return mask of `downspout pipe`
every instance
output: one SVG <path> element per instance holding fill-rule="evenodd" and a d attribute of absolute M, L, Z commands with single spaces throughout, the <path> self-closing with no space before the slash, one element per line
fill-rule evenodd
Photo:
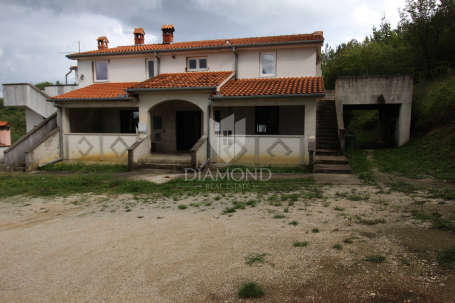
<path fill-rule="evenodd" d="M 233 47 L 233 52 L 235 56 L 235 80 L 239 79 L 238 78 L 238 55 L 235 50 L 235 47 Z"/>
<path fill-rule="evenodd" d="M 65 75 L 66 85 L 68 84 L 67 79 L 67 77 L 70 73 L 71 75 L 72 69 L 70 69 L 70 71 Z"/>
<path fill-rule="evenodd" d="M 46 165 L 61 161 L 63 160 L 63 142 L 62 123 L 62 109 L 61 107 L 56 105 L 54 100 L 53 102 L 53 106 L 57 108 L 58 113 L 57 114 L 58 118 L 59 130 L 59 136 L 60 154 L 60 158 L 56 159 L 38 166 L 40 168 L 46 166 Z"/>
<path fill-rule="evenodd" d="M 207 133 L 208 131 L 207 138 L 207 159 L 202 165 L 198 167 L 198 171 L 200 171 L 210 162 L 211 156 L 210 136 L 210 124 L 211 112 L 212 100 L 213 99 L 209 98 L 208 112 L 207 117 Z"/>
<path fill-rule="evenodd" d="M 160 73 L 160 59 L 157 55 L 157 53 L 155 50 L 154 55 L 157 60 L 157 75 L 161 74 Z"/>

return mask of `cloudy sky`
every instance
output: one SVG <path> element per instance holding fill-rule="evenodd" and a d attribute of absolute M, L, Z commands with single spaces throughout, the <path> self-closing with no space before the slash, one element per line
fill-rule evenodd
<path fill-rule="evenodd" d="M 307 33 L 323 30 L 326 43 L 333 47 L 354 38 L 360 40 L 371 33 L 372 26 L 380 24 L 383 12 L 394 27 L 398 22 L 398 7 L 404 7 L 405 0 L 321 0 L 317 1 L 299 0 L 137 0 L 133 1 L 113 0 L 0 0 L 0 83 L 37 83 L 47 81 L 64 83 L 66 74 L 70 65 L 76 65 L 75 61 L 67 59 L 61 52 L 78 52 L 78 41 L 81 41 L 81 51 L 97 49 L 96 38 L 104 35 L 108 37 L 110 47 L 134 44 L 133 33 L 134 27 L 142 27 L 146 30 L 145 43 L 157 43 L 161 41 L 161 24 L 173 24 L 175 28 L 174 41 L 186 41 L 212 39 L 221 39 Z M 74 73 L 68 77 L 68 83 L 74 83 Z M 4 89 L 0 86 L 0 98 Z"/>

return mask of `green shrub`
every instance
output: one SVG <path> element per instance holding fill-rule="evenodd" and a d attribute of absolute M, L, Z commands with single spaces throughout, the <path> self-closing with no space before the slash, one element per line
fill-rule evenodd
<path fill-rule="evenodd" d="M 241 298 L 246 298 L 251 297 L 258 298 L 264 295 L 266 293 L 262 289 L 257 283 L 253 282 L 249 282 L 242 285 L 238 292 L 238 296 Z"/>

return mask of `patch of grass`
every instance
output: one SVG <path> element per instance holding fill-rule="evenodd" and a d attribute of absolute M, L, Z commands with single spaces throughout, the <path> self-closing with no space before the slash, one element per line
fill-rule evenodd
<path fill-rule="evenodd" d="M 277 219 L 281 219 L 286 218 L 286 216 L 281 214 L 277 214 L 272 218 Z"/>
<path fill-rule="evenodd" d="M 343 211 L 346 209 L 338 206 L 337 206 L 333 208 L 335 211 Z"/>
<path fill-rule="evenodd" d="M 359 223 L 367 225 L 375 225 L 381 223 L 386 223 L 386 219 L 382 218 L 380 219 L 362 219 L 358 220 Z"/>
<path fill-rule="evenodd" d="M 240 298 L 249 298 L 247 297 L 259 298 L 265 294 L 264 290 L 256 283 L 254 282 L 248 282 L 244 284 L 243 284 L 237 293 Z"/>
<path fill-rule="evenodd" d="M 451 268 L 455 268 L 455 246 L 445 250 L 439 251 L 437 257 L 440 264 L 445 267 Z"/>
<path fill-rule="evenodd" d="M 364 262 L 365 261 L 373 263 L 380 263 L 384 261 L 385 259 L 385 257 L 381 255 L 371 255 L 373 256 L 368 256 L 364 258 Z"/>
<path fill-rule="evenodd" d="M 73 194 L 92 193 L 99 194 L 103 193 L 110 194 L 143 194 L 161 196 L 171 200 L 173 196 L 180 197 L 184 195 L 191 196 L 201 195 L 208 198 L 210 194 L 219 193 L 222 197 L 228 190 L 230 194 L 240 193 L 244 193 L 247 186 L 249 193 L 256 193 L 262 195 L 278 191 L 289 191 L 293 192 L 312 187 L 313 179 L 300 179 L 296 180 L 286 179 L 263 181 L 240 181 L 236 182 L 239 186 L 235 188 L 227 188 L 226 184 L 233 181 L 222 180 L 214 181 L 204 181 L 209 187 L 204 186 L 198 181 L 186 181 L 182 179 L 174 179 L 162 184 L 157 184 L 143 180 L 132 180 L 115 177 L 112 172 L 97 173 L 91 172 L 82 174 L 75 172 L 74 174 L 62 176 L 48 174 L 18 175 L 0 174 L 0 197 L 4 198 L 18 195 L 41 196 L 50 196 L 54 195 L 67 196 Z"/>
<path fill-rule="evenodd" d="M 309 245 L 309 242 L 305 241 L 301 242 L 297 241 L 294 241 L 293 244 L 293 246 L 298 247 L 305 247 Z"/>
<path fill-rule="evenodd" d="M 455 129 L 453 126 L 445 130 L 440 131 L 421 137 L 411 139 L 408 143 L 401 147 L 374 151 L 374 160 L 378 163 L 380 171 L 405 176 L 411 178 L 422 178 L 427 176 L 431 176 L 439 180 L 446 180 L 455 181 L 455 161 L 453 160 L 455 156 Z"/>
<path fill-rule="evenodd" d="M 343 246 L 340 244 L 336 244 L 332 247 L 337 250 L 342 250 Z"/>
<path fill-rule="evenodd" d="M 235 207 L 227 207 L 223 210 L 222 214 L 231 213 L 237 212 L 236 211 Z"/>
<path fill-rule="evenodd" d="M 182 204 L 180 205 L 178 205 L 178 209 L 183 210 L 187 209 L 187 206 Z"/>
<path fill-rule="evenodd" d="M 252 253 L 245 257 L 245 264 L 252 266 L 255 262 L 262 263 L 267 263 L 272 264 L 266 260 L 266 257 L 270 255 L 271 254 L 265 253 Z"/>
<path fill-rule="evenodd" d="M 318 228 L 313 228 L 312 231 L 312 233 L 319 233 L 320 232 Z"/>
<path fill-rule="evenodd" d="M 409 260 L 405 259 L 401 259 L 402 264 L 405 265 L 410 266 L 410 264 L 411 264 Z"/>
<path fill-rule="evenodd" d="M 346 238 L 342 241 L 345 243 L 353 243 L 354 238 L 355 239 L 360 239 L 357 237 L 349 237 L 347 238 Z"/>
<path fill-rule="evenodd" d="M 71 164 L 57 163 L 49 164 L 39 169 L 39 170 L 50 171 L 66 171 L 77 172 L 75 171 L 82 172 L 128 172 L 128 166 L 119 164 L 91 164 L 87 165 L 82 162 L 78 162 L 80 163 Z"/>
<path fill-rule="evenodd" d="M 416 219 L 418 219 L 424 222 L 430 221 L 432 223 L 433 227 L 444 230 L 455 230 L 455 216 L 444 216 L 440 213 L 438 212 L 434 212 L 431 214 L 424 213 L 420 213 L 416 211 L 412 212 Z"/>
<path fill-rule="evenodd" d="M 298 222 L 294 220 L 295 221 L 290 222 L 289 225 L 293 225 L 294 226 L 298 225 Z"/>
<path fill-rule="evenodd" d="M 257 201 L 256 200 L 252 200 L 252 199 L 248 201 L 247 200 L 246 205 L 253 207 L 255 207 L 257 205 Z"/>
<path fill-rule="evenodd" d="M 189 205 L 193 207 L 200 207 L 200 204 L 198 203 L 190 203 Z"/>
<path fill-rule="evenodd" d="M 368 159 L 363 150 L 354 150 L 352 151 L 346 151 L 344 154 L 348 160 L 348 161 L 353 173 L 357 175 L 364 183 L 371 184 L 376 183 L 372 175 L 372 171 L 371 170 L 374 165 Z"/>

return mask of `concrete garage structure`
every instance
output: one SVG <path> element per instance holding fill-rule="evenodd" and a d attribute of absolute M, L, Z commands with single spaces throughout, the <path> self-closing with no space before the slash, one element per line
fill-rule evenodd
<path fill-rule="evenodd" d="M 336 81 L 334 96 L 336 102 L 337 118 L 339 134 L 339 140 L 341 148 L 344 149 L 345 144 L 344 140 L 345 128 L 343 118 L 343 110 L 379 110 L 378 129 L 378 142 L 390 146 L 401 146 L 409 141 L 410 135 L 411 113 L 413 85 L 413 75 L 387 75 L 385 76 L 345 77 L 339 77 Z"/>

